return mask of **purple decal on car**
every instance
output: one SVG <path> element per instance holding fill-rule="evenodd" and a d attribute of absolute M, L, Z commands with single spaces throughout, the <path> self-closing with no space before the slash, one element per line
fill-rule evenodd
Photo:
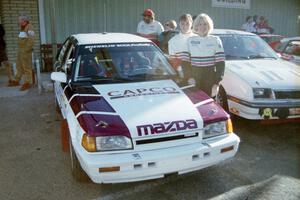
<path fill-rule="evenodd" d="M 81 126 L 88 135 L 93 136 L 113 136 L 120 135 L 125 136 L 129 138 L 131 138 L 131 136 L 129 130 L 122 119 L 121 120 L 120 116 L 114 115 L 93 114 L 92 114 L 82 114 L 77 118 Z"/>
<path fill-rule="evenodd" d="M 202 116 L 204 124 L 205 125 L 215 122 L 222 121 L 229 119 L 229 115 L 223 110 L 221 106 L 214 102 L 212 102 L 210 103 L 198 106 L 197 109 L 201 116 Z"/>
<path fill-rule="evenodd" d="M 202 91 L 198 89 L 192 88 L 187 88 L 189 89 L 184 89 L 183 91 L 189 98 L 194 104 L 196 104 L 202 101 L 206 100 L 210 98 L 207 94 Z"/>
<path fill-rule="evenodd" d="M 76 96 L 71 100 L 70 104 L 72 108 L 75 115 L 82 111 L 89 111 L 108 112 L 114 113 L 116 112 L 103 97 L 99 96 Z"/>

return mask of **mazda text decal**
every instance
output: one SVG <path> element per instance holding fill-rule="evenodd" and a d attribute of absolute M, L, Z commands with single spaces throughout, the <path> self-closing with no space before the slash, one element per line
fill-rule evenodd
<path fill-rule="evenodd" d="M 117 90 L 108 92 L 107 94 L 110 98 L 111 99 L 123 98 L 128 97 L 142 96 L 146 95 L 150 95 L 167 94 L 176 94 L 180 92 L 175 89 L 177 88 L 169 87 L 153 87 L 151 88 L 145 88 L 121 90 Z"/>
<path fill-rule="evenodd" d="M 190 119 L 186 120 L 182 120 L 167 122 L 161 123 L 149 124 L 137 126 L 138 137 L 139 136 L 143 136 L 151 134 L 159 134 L 163 133 L 179 131 L 198 128 L 196 121 L 193 119 Z"/>

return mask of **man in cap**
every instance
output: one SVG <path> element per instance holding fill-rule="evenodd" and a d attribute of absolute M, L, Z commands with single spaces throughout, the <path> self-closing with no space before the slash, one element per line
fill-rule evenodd
<path fill-rule="evenodd" d="M 30 87 L 31 82 L 32 84 L 32 56 L 34 41 L 34 34 L 33 28 L 29 21 L 29 17 L 23 14 L 18 17 L 20 27 L 20 31 L 18 39 L 18 44 L 17 61 L 16 66 L 17 64 L 17 72 L 16 76 L 14 80 L 10 82 L 9 86 L 18 86 L 21 79 L 24 74 L 25 77 L 24 82 L 21 88 L 20 89 L 21 91 L 28 90 Z"/>
<path fill-rule="evenodd" d="M 138 26 L 137 27 L 137 34 L 139 35 L 147 38 L 158 44 L 157 40 L 160 33 L 164 31 L 164 29 L 161 23 L 155 20 L 155 16 L 154 12 L 150 9 L 145 9 L 142 15 L 143 15 L 143 20 L 139 22 Z"/>

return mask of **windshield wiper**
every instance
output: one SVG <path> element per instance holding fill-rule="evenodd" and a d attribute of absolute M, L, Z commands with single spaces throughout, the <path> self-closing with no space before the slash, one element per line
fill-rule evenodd
<path fill-rule="evenodd" d="M 171 79 L 174 78 L 172 77 L 177 75 L 170 75 L 171 74 L 166 75 L 150 74 L 137 74 L 133 75 L 129 75 L 128 77 L 132 78 L 134 80 L 156 80 L 163 79 L 163 80 L 167 79 Z"/>
<path fill-rule="evenodd" d="M 79 79 L 78 82 L 93 82 L 91 83 L 98 82 L 117 82 L 132 81 L 129 79 L 116 76 L 112 77 L 106 77 L 98 75 L 92 75 L 90 76 L 89 76 Z"/>
<path fill-rule="evenodd" d="M 248 59 L 248 57 L 241 56 L 233 55 L 226 55 L 226 57 L 225 55 L 226 59 L 238 59 L 236 60 L 241 59 Z"/>
<path fill-rule="evenodd" d="M 249 54 L 248 59 L 260 59 L 271 58 L 276 59 L 276 57 L 268 56 L 254 55 L 250 55 Z"/>

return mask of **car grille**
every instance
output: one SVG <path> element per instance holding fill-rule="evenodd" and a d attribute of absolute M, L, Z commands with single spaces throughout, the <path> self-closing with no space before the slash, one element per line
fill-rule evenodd
<path fill-rule="evenodd" d="M 199 135 L 199 134 L 197 131 L 195 134 L 186 136 L 187 135 L 179 135 L 166 137 L 151 139 L 142 140 L 138 140 L 136 141 L 136 145 L 141 145 L 143 144 L 156 143 L 169 141 L 176 140 L 185 139 L 194 137 L 198 137 Z"/>
<path fill-rule="evenodd" d="M 276 99 L 300 99 L 300 91 L 275 91 L 275 95 Z"/>

